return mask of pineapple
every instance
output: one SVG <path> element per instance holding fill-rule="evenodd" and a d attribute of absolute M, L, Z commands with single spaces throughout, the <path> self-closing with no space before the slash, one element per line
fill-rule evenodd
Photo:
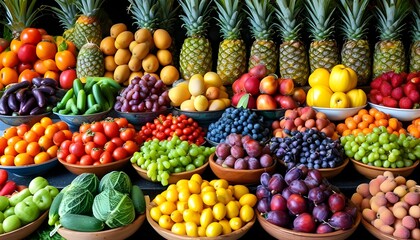
<path fill-rule="evenodd" d="M 411 45 L 410 54 L 410 69 L 409 67 L 410 72 L 419 72 L 420 70 L 420 3 L 418 0 L 415 4 L 413 14 L 415 19 L 414 20 L 413 33 L 413 37 Z"/>
<path fill-rule="evenodd" d="M 345 40 L 341 52 L 342 64 L 353 69 L 357 73 L 358 79 L 358 85 L 366 85 L 371 77 L 371 53 L 367 37 L 369 19 L 368 12 L 366 11 L 369 1 L 370 0 L 340 0 L 342 5 L 343 24 L 341 28 L 344 34 Z"/>
<path fill-rule="evenodd" d="M 158 16 L 157 18 L 157 13 L 159 5 L 156 3 L 152 3 L 155 1 L 153 0 L 142 0 L 144 1 L 129 0 L 130 6 L 129 5 L 129 10 L 132 14 L 132 18 L 134 19 L 134 24 L 135 24 L 140 28 L 147 28 L 152 34 L 157 27 Z"/>
<path fill-rule="evenodd" d="M 49 6 L 49 10 L 54 13 L 55 13 L 58 18 L 60 23 L 64 30 L 63 37 L 68 40 L 73 41 L 72 35 L 74 30 L 74 25 L 76 21 L 76 17 L 78 14 L 78 10 L 75 4 L 77 0 L 56 0 L 54 1 L 58 4 L 59 8 L 57 7 Z"/>
<path fill-rule="evenodd" d="M 98 20 L 98 15 L 99 9 L 102 4 L 105 0 L 78 0 L 76 3 L 77 9 L 81 12 L 81 16 L 77 19 L 74 27 L 74 31 L 72 35 L 73 40 L 77 48 L 80 49 L 85 43 L 90 42 L 99 45 L 102 39 L 102 36 L 100 23 Z"/>
<path fill-rule="evenodd" d="M 267 69 L 267 74 L 271 74 L 276 72 L 277 64 L 277 58 L 278 56 L 276 44 L 272 39 L 272 36 L 274 32 L 273 27 L 273 19 L 272 15 L 274 11 L 274 9 L 269 0 L 246 0 L 246 4 L 248 8 L 249 20 L 251 24 L 251 31 L 252 35 L 255 39 L 251 47 L 248 70 L 256 65 L 261 64 L 265 64 Z"/>
<path fill-rule="evenodd" d="M 181 20 L 185 23 L 182 25 L 187 31 L 187 38 L 185 39 L 181 48 L 180 57 L 180 69 L 181 77 L 186 80 L 190 79 L 191 76 L 195 74 L 204 74 L 212 70 L 212 49 L 209 41 L 206 37 L 206 31 L 209 24 L 211 7 L 210 6 L 211 0 L 179 0 L 180 5 L 185 15 L 181 15 Z"/>
<path fill-rule="evenodd" d="M 0 17 L 6 19 L 5 25 L 12 33 L 13 38 L 15 39 L 19 38 L 21 31 L 27 27 L 31 27 L 35 20 L 36 20 L 40 17 L 39 13 L 45 8 L 43 7 L 34 9 L 37 1 L 33 0 L 29 3 L 25 0 L 1 0 L 0 3 L 3 7 L 5 11 L 5 16 Z"/>
<path fill-rule="evenodd" d="M 283 78 L 290 78 L 294 80 L 295 84 L 302 86 L 306 84 L 309 74 L 309 69 L 308 58 L 304 43 L 300 39 L 300 34 L 302 26 L 302 23 L 298 23 L 299 14 L 300 14 L 303 8 L 303 0 L 277 0 L 276 15 L 280 24 L 277 25 L 283 42 L 279 48 L 279 60 L 280 76 Z"/>
<path fill-rule="evenodd" d="M 332 20 L 332 15 L 335 10 L 335 6 L 333 0 L 306 0 L 306 7 L 309 14 L 308 18 L 309 22 L 309 31 L 313 40 L 310 45 L 309 54 L 310 74 L 317 68 L 324 68 L 330 71 L 333 67 L 339 63 L 339 51 L 336 40 L 331 37 L 334 31 L 334 26 Z"/>
<path fill-rule="evenodd" d="M 220 43 L 217 62 L 217 72 L 224 84 L 231 84 L 246 71 L 246 47 L 244 42 L 241 38 L 240 27 L 243 20 L 243 15 L 240 14 L 240 9 L 239 0 L 218 0 L 216 3 L 219 17 L 218 20 L 222 35 L 224 40 Z"/>
<path fill-rule="evenodd" d="M 102 52 L 97 44 L 89 42 L 81 47 L 77 59 L 77 63 L 76 67 L 77 77 L 79 78 L 91 76 L 104 76 L 104 60 Z"/>
<path fill-rule="evenodd" d="M 378 18 L 378 28 L 380 35 L 380 41 L 376 43 L 374 51 L 373 66 L 373 77 L 376 77 L 381 74 L 390 71 L 398 73 L 406 71 L 406 66 L 405 51 L 403 43 L 401 40 L 401 35 L 404 28 L 404 19 L 409 13 L 409 2 L 406 0 L 380 0 L 376 9 L 376 15 Z"/>

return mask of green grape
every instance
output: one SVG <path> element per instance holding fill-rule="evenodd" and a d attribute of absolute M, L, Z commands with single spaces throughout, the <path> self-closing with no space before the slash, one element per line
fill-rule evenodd
<path fill-rule="evenodd" d="M 370 145 L 366 142 L 362 142 L 364 143 L 360 144 L 360 148 L 361 147 L 365 149 L 367 149 L 369 146 Z"/>
<path fill-rule="evenodd" d="M 163 171 L 160 175 L 162 179 L 169 179 L 170 174 L 166 171 Z"/>
<path fill-rule="evenodd" d="M 195 170 L 196 168 L 194 164 L 189 164 L 186 166 L 186 170 L 189 171 Z"/>
<path fill-rule="evenodd" d="M 397 160 L 397 156 L 392 153 L 391 153 L 388 158 L 388 161 L 391 162 L 396 162 Z"/>
<path fill-rule="evenodd" d="M 354 146 L 350 149 L 352 150 L 350 151 L 357 152 L 360 147 L 358 146 Z"/>
<path fill-rule="evenodd" d="M 381 160 L 378 160 L 374 161 L 373 165 L 374 163 L 374 166 L 378 167 L 382 167 L 382 161 Z"/>
<path fill-rule="evenodd" d="M 366 152 L 363 148 L 359 148 L 359 150 L 357 152 L 358 155 L 362 157 L 365 156 Z"/>
<path fill-rule="evenodd" d="M 183 148 L 180 147 L 182 146 L 178 146 L 176 149 L 177 154 L 180 156 L 186 156 L 187 154 L 186 150 Z"/>
<path fill-rule="evenodd" d="M 172 167 L 177 167 L 179 164 L 179 160 L 177 159 L 170 159 L 169 161 Z"/>
<path fill-rule="evenodd" d="M 204 163 L 204 161 L 200 158 L 195 158 L 193 162 L 196 167 L 201 167 Z"/>
<path fill-rule="evenodd" d="M 351 146 L 349 142 L 348 142 L 343 146 L 345 147 L 343 147 L 345 151 L 350 150 L 351 150 Z"/>
<path fill-rule="evenodd" d="M 409 160 L 404 160 L 403 163 L 404 161 L 404 166 L 407 167 L 409 167 L 413 165 L 413 161 Z"/>
<path fill-rule="evenodd" d="M 363 157 L 362 160 L 362 161 L 364 164 L 368 164 L 369 162 L 368 158 L 367 157 Z"/>
<path fill-rule="evenodd" d="M 390 151 L 391 149 L 391 148 L 390 144 L 386 143 L 382 145 L 382 148 L 386 151 Z"/>
<path fill-rule="evenodd" d="M 187 166 L 190 162 L 190 161 L 186 156 L 182 156 L 181 158 L 180 156 L 180 161 L 183 166 Z"/>
<path fill-rule="evenodd" d="M 160 170 L 160 171 L 164 170 L 164 166 L 162 162 L 160 163 L 158 163 L 158 170 Z"/>
<path fill-rule="evenodd" d="M 378 143 L 379 142 L 381 144 L 389 143 L 388 133 L 384 133 L 386 132 L 382 133 L 379 135 Z"/>
<path fill-rule="evenodd" d="M 354 152 L 349 149 L 350 150 L 345 150 L 345 155 L 351 158 L 355 157 L 354 156 Z"/>
<path fill-rule="evenodd" d="M 380 160 L 387 160 L 388 158 L 389 157 L 385 154 L 380 154 L 379 157 Z"/>
<path fill-rule="evenodd" d="M 399 169 L 400 168 L 404 167 L 404 161 L 400 160 L 398 161 L 396 161 L 396 165 Z"/>
<path fill-rule="evenodd" d="M 171 166 L 170 162 L 169 161 L 165 161 L 162 163 L 165 169 L 169 169 Z"/>
<path fill-rule="evenodd" d="M 183 168 L 181 167 L 176 167 L 175 169 L 174 167 L 174 172 L 177 173 L 183 172 Z"/>
<path fill-rule="evenodd" d="M 164 179 L 163 180 L 162 178 L 161 183 L 163 186 L 167 186 L 169 184 L 168 180 Z"/>
<path fill-rule="evenodd" d="M 373 152 L 371 153 L 369 153 L 368 157 L 367 161 L 368 159 L 368 162 L 373 162 L 378 158 L 375 158 L 375 153 Z"/>
<path fill-rule="evenodd" d="M 383 161 L 382 165 L 384 166 L 382 167 L 389 168 L 391 164 L 391 162 L 387 160 L 386 160 L 384 161 Z"/>
<path fill-rule="evenodd" d="M 377 152 L 380 154 L 385 154 L 385 150 L 382 148 L 378 148 Z"/>
<path fill-rule="evenodd" d="M 191 147 L 189 150 L 188 154 L 193 157 L 196 157 L 199 153 L 199 151 L 197 147 Z"/>
<path fill-rule="evenodd" d="M 360 161 L 362 159 L 362 155 L 361 157 L 357 151 L 354 155 L 354 159 L 358 161 Z"/>

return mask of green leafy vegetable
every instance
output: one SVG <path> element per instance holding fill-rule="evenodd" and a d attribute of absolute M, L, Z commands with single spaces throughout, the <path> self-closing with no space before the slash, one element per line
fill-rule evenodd
<path fill-rule="evenodd" d="M 118 191 L 122 193 L 129 194 L 130 194 L 132 186 L 132 183 L 130 178 L 125 172 L 121 171 L 113 171 L 111 172 L 106 174 L 101 180 L 99 184 L 99 191 L 101 192 L 108 188 L 117 190 Z"/>
<path fill-rule="evenodd" d="M 68 190 L 64 192 L 64 195 L 59 207 L 59 211 L 58 212 L 60 217 L 61 217 L 66 213 L 81 214 L 88 215 L 92 213 L 93 196 L 89 190 L 80 188 L 69 188 Z"/>

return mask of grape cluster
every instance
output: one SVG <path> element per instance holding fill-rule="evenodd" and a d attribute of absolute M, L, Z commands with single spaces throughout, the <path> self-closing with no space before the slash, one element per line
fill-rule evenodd
<path fill-rule="evenodd" d="M 173 136 L 171 140 L 160 141 L 157 139 L 146 141 L 141 148 L 139 152 L 135 152 L 130 160 L 132 163 L 137 164 L 141 168 L 147 170 L 147 175 L 153 181 L 160 181 L 163 186 L 168 185 L 168 180 L 171 173 L 178 173 L 187 171 L 191 171 L 201 166 L 208 161 L 208 157 L 215 152 L 215 147 L 211 147 L 199 146 L 195 144 L 191 144 L 186 141 L 181 141 L 178 136 Z"/>
<path fill-rule="evenodd" d="M 286 165 L 290 168 L 296 165 L 305 164 L 309 169 L 332 168 L 339 166 L 344 160 L 344 150 L 339 140 L 333 140 L 324 133 L 314 129 L 306 129 L 304 132 L 296 131 L 289 132 L 290 137 L 281 138 L 275 137 L 271 139 L 270 146 L 271 153 L 274 153 L 277 158 L 283 160 Z"/>
<path fill-rule="evenodd" d="M 386 127 L 382 126 L 378 128 L 374 128 L 372 132 L 368 134 L 359 133 L 357 136 L 353 135 L 349 135 L 341 137 L 341 143 L 344 147 L 345 153 L 347 156 L 356 160 L 372 166 L 390 168 L 399 168 L 412 166 L 415 161 L 420 158 L 420 139 L 403 134 L 397 135 L 388 133 Z"/>
<path fill-rule="evenodd" d="M 219 120 L 209 125 L 207 135 L 207 139 L 218 143 L 224 141 L 228 135 L 232 133 L 236 133 L 240 134 L 244 136 L 249 135 L 254 139 L 260 142 L 264 142 L 268 140 L 270 132 L 269 128 L 264 126 L 264 119 L 256 114 L 249 109 L 229 107 L 225 111 L 222 115 Z"/>
<path fill-rule="evenodd" d="M 126 112 L 155 112 L 160 110 L 164 110 L 170 105 L 170 100 L 168 94 L 168 90 L 166 86 L 161 79 L 157 80 L 153 75 L 147 74 L 140 78 L 136 76 L 125 89 L 124 88 L 118 97 L 117 95 L 116 102 L 113 108 L 117 111 Z"/>

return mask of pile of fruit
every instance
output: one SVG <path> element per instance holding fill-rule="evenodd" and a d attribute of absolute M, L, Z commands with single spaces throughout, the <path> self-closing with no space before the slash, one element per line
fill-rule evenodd
<path fill-rule="evenodd" d="M 299 131 L 303 132 L 307 129 L 315 128 L 319 131 L 325 133 L 329 137 L 335 139 L 339 138 L 335 129 L 335 124 L 331 122 L 324 113 L 318 112 L 311 107 L 306 106 L 304 107 L 300 107 L 293 109 L 289 109 L 285 111 L 284 118 L 279 120 L 274 120 L 271 125 L 273 132 L 273 137 L 287 137 L 289 131 Z"/>
<path fill-rule="evenodd" d="M 208 72 L 203 75 L 199 74 L 195 74 L 190 78 L 188 82 L 180 82 L 169 90 L 169 97 L 171 101 L 171 105 L 179 108 L 184 111 L 211 111 L 222 110 L 230 106 L 231 102 L 228 95 L 226 88 L 223 86 L 222 81 L 217 73 L 213 72 Z"/>
<path fill-rule="evenodd" d="M 276 158 L 284 162 L 289 169 L 302 163 L 310 169 L 333 168 L 340 166 L 344 160 L 344 151 L 339 139 L 333 140 L 324 133 L 314 129 L 307 129 L 304 131 L 292 131 L 289 136 L 283 138 L 275 137 L 270 140 L 270 151 L 274 154 Z"/>
<path fill-rule="evenodd" d="M 234 133 L 240 133 L 245 136 L 246 135 L 250 135 L 254 139 L 260 142 L 266 142 L 269 138 L 270 131 L 264 124 L 264 118 L 259 116 L 254 112 L 249 109 L 245 108 L 240 108 L 228 107 L 219 119 L 209 125 L 206 137 L 211 141 L 217 143 L 221 142 L 226 139 L 229 134 Z"/>
<path fill-rule="evenodd" d="M 398 135 L 388 132 L 384 126 L 377 128 L 373 128 L 372 132 L 367 134 L 360 133 L 357 135 L 349 135 L 339 138 L 347 156 L 356 160 L 372 166 L 390 168 L 388 167 L 395 168 L 409 167 L 420 158 L 420 139 L 402 134 Z"/>
<path fill-rule="evenodd" d="M 17 83 L 13 83 L 8 85 L 0 98 L 0 114 L 5 115 L 17 115 L 21 116 L 26 115 L 39 115 L 50 111 L 55 106 L 59 99 L 56 95 L 58 90 L 58 82 L 50 78 L 42 78 L 36 77 L 29 81 L 24 81 Z"/>
<path fill-rule="evenodd" d="M 116 111 L 127 112 L 155 112 L 163 110 L 166 110 L 169 106 L 170 101 L 168 95 L 168 91 L 166 86 L 162 80 L 156 78 L 150 74 L 146 74 L 140 78 L 138 77 L 133 78 L 128 86 L 122 90 L 116 98 L 116 102 L 114 106 L 112 106 Z"/>
<path fill-rule="evenodd" d="M 193 143 L 191 144 L 186 141 L 182 141 L 176 134 L 169 140 L 160 140 L 156 139 L 147 141 L 142 145 L 139 152 L 135 152 L 130 161 L 134 164 L 137 164 L 141 168 L 147 171 L 147 176 L 153 181 L 160 181 L 163 186 L 168 185 L 168 180 L 171 173 L 178 173 L 187 171 L 191 171 L 202 166 L 203 164 L 207 162 L 210 155 L 216 151 L 214 147 L 199 146 Z"/>
<path fill-rule="evenodd" d="M 134 152 L 138 151 L 141 142 L 138 137 L 135 128 L 124 118 L 107 118 L 101 121 L 89 123 L 85 123 L 81 125 L 78 132 L 73 133 L 71 140 L 64 140 L 59 146 L 59 151 L 57 155 L 58 159 L 71 164 L 90 165 L 94 165 L 105 164 L 125 159 L 131 156 Z"/>
<path fill-rule="evenodd" d="M 105 76 L 109 76 L 119 83 L 123 83 L 134 78 L 136 76 L 140 77 L 147 73 L 154 74 L 156 78 L 164 79 L 166 84 L 170 84 L 179 79 L 179 71 L 173 66 L 172 53 L 168 48 L 172 45 L 172 38 L 166 30 L 162 29 L 157 29 L 152 33 L 149 29 L 141 28 L 134 33 L 128 30 L 124 23 L 116 23 L 110 29 L 110 36 L 103 38 L 100 44 L 100 48 L 105 56 L 104 60 L 106 73 Z M 159 70 L 161 75 L 159 78 Z"/>
<path fill-rule="evenodd" d="M 31 126 L 24 124 L 17 126 L 12 126 L 6 129 L 2 137 L 0 137 L 0 164 L 4 166 L 22 166 L 43 163 L 57 157 L 58 147 L 64 141 L 71 139 L 72 135 L 68 125 L 64 122 L 60 121 L 54 123 L 49 117 L 44 117 L 38 122 Z"/>
<path fill-rule="evenodd" d="M 268 222 L 281 227 L 293 229 L 295 231 L 309 233 L 326 233 L 338 230 L 346 230 L 353 227 L 358 213 L 356 206 L 352 205 L 351 201 L 347 200 L 343 193 L 338 192 L 335 186 L 331 185 L 323 179 L 319 171 L 314 169 L 309 169 L 303 166 L 291 168 L 284 176 L 278 173 L 271 176 L 267 173 L 263 173 L 260 178 L 261 184 L 257 187 L 256 194 L 258 200 L 257 209 Z"/>
<path fill-rule="evenodd" d="M 87 115 L 110 110 L 114 106 L 115 100 L 115 96 L 121 86 L 112 79 L 104 77 L 86 77 L 86 84 L 83 84 L 79 78 L 75 79 L 72 85 L 73 87 L 68 90 L 56 107 L 53 108 L 53 112 L 65 115 Z"/>
<path fill-rule="evenodd" d="M 412 120 L 411 124 L 407 127 L 407 130 L 410 135 L 417 138 L 420 138 L 420 118 L 418 118 L 413 120 Z"/>
<path fill-rule="evenodd" d="M 215 163 L 227 168 L 242 169 L 253 169 L 266 168 L 271 166 L 274 164 L 274 160 L 270 154 L 270 150 L 267 145 L 262 144 L 248 135 L 243 136 L 237 133 L 233 133 L 228 135 L 224 142 L 217 144 L 215 152 L 217 159 L 215 159 Z"/>
<path fill-rule="evenodd" d="M 356 72 L 352 69 L 341 64 L 334 66 L 331 70 L 331 74 L 326 68 L 317 68 L 309 77 L 308 83 L 312 87 L 308 90 L 306 102 L 308 106 L 331 108 L 349 108 L 358 107 L 366 105 L 367 98 L 365 92 L 361 89 L 356 89 L 358 78 Z"/>
<path fill-rule="evenodd" d="M 396 108 L 409 109 L 418 108 L 420 103 L 420 72 L 416 73 L 408 73 L 410 74 L 402 73 L 396 73 L 392 71 L 390 72 L 384 73 L 374 79 L 370 84 L 371 89 L 369 94 L 369 98 L 370 102 L 388 107 Z"/>
<path fill-rule="evenodd" d="M 390 238 L 394 237 L 398 239 L 420 239 L 420 230 L 419 226 L 420 212 L 420 195 L 419 188 L 416 181 L 400 176 L 394 176 L 392 172 L 386 171 L 381 175 L 379 175 L 368 183 L 363 183 L 358 186 L 355 193 L 351 196 L 351 201 L 356 204 L 361 212 L 364 219 L 378 229 L 381 233 L 388 234 Z"/>
<path fill-rule="evenodd" d="M 254 219 L 254 207 L 258 201 L 255 195 L 249 192 L 249 189 L 243 185 L 229 185 L 227 181 L 223 179 L 216 179 L 209 182 L 202 179 L 200 175 L 195 174 L 188 180 L 186 179 L 180 180 L 175 184 L 171 184 L 166 190 L 159 194 L 153 199 L 152 204 L 154 204 L 149 213 L 152 219 L 158 223 L 160 227 L 170 230 L 175 234 L 184 235 L 192 237 L 213 237 L 222 236 L 241 229 L 246 224 Z"/>
<path fill-rule="evenodd" d="M 241 98 L 246 95 L 247 99 L 242 107 L 246 107 L 251 109 L 266 110 L 272 110 L 280 108 L 285 109 L 292 109 L 304 104 L 306 97 L 305 91 L 301 88 L 295 88 L 293 79 L 287 79 L 277 78 L 274 74 L 267 75 L 267 70 L 265 64 L 260 64 L 251 68 L 248 73 L 243 74 L 240 78 L 234 81 L 232 85 L 232 89 L 234 94 L 232 98 L 232 105 L 237 107 Z"/>
<path fill-rule="evenodd" d="M 0 217 L 0 238 L 1 234 L 10 232 L 20 228 L 38 219 L 43 213 L 49 209 L 53 201 L 59 193 L 59 191 L 56 187 L 49 185 L 49 182 L 45 178 L 38 176 L 31 180 L 28 187 L 20 187 L 20 189 L 13 190 L 13 192 L 6 196 L 0 195 Z"/>

